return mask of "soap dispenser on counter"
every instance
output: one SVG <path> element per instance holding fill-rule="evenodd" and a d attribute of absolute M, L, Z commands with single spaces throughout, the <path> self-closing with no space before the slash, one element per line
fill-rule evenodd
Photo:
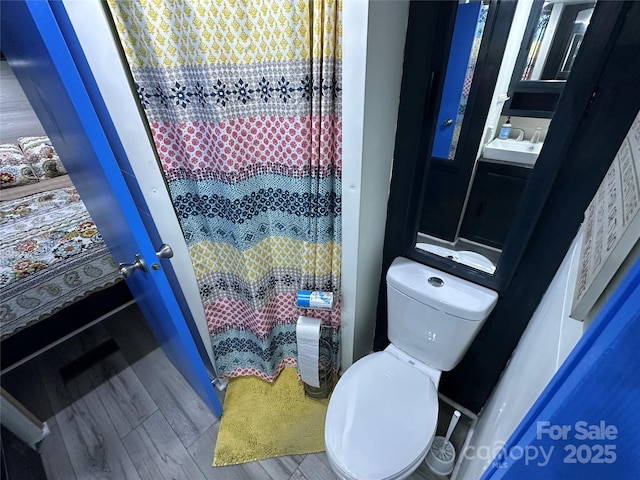
<path fill-rule="evenodd" d="M 499 133 L 499 139 L 508 139 L 510 135 L 512 127 L 510 120 L 510 116 L 505 123 L 501 126 Z"/>

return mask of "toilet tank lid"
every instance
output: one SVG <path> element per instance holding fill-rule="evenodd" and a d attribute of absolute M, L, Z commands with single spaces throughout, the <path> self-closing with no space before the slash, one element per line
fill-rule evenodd
<path fill-rule="evenodd" d="M 493 309 L 497 301 L 498 295 L 495 291 L 425 265 L 399 256 L 394 260 L 387 273 L 387 285 L 421 303 L 448 314 L 468 320 L 479 321 L 486 319 Z"/>

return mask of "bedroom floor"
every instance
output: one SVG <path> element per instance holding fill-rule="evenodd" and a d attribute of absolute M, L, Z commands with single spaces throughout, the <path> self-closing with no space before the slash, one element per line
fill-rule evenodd
<path fill-rule="evenodd" d="M 134 305 L 4 375 L 2 379 L 2 386 L 41 419 L 47 419 L 51 432 L 41 444 L 41 454 L 48 480 L 131 479 L 183 479 L 187 480 L 206 479 L 322 480 L 337 478 L 331 471 L 325 453 L 284 457 L 234 466 L 213 468 L 211 464 L 219 425 L 218 420 L 202 402 L 157 345 L 138 309 Z M 106 356 L 97 362 L 72 362 L 101 344 Z M 463 416 L 452 438 L 458 449 L 466 437 L 470 422 Z M 423 463 L 410 479 L 435 480 L 445 477 L 434 476 Z M 452 409 L 444 403 L 438 433 L 446 429 Z"/>

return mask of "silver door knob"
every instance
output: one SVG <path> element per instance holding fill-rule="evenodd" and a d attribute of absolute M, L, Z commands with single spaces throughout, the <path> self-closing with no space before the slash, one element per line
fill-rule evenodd
<path fill-rule="evenodd" d="M 450 117 L 443 122 L 443 126 L 447 127 L 452 125 L 453 123 L 453 121 Z"/>
<path fill-rule="evenodd" d="M 171 247 L 167 244 L 162 244 L 160 248 L 156 253 L 156 254 L 158 258 L 171 258 L 175 255 Z"/>
<path fill-rule="evenodd" d="M 148 271 L 146 264 L 144 260 L 140 255 L 141 254 L 136 254 L 134 263 L 120 263 L 119 265 L 121 274 L 124 278 L 128 278 L 136 270 L 140 270 L 144 272 Z"/>

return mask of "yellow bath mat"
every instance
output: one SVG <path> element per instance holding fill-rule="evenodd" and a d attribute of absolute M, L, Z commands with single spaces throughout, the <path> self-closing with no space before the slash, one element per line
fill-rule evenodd
<path fill-rule="evenodd" d="M 228 384 L 224 402 L 224 408 L 214 452 L 213 467 L 231 465 L 280 456 L 324 452 L 324 428 L 328 399 L 317 400 L 304 395 L 303 383 L 297 378 L 297 369 L 289 367 L 284 369 L 272 384 L 256 377 L 243 377 L 231 379 Z"/>

